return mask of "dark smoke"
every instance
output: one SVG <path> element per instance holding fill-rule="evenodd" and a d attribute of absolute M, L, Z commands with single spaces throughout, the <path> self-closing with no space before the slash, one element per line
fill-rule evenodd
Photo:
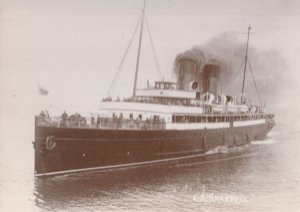
<path fill-rule="evenodd" d="M 206 44 L 196 46 L 191 49 L 177 55 L 175 62 L 174 72 L 178 75 L 176 67 L 180 59 L 187 58 L 197 61 L 197 67 L 201 70 L 206 63 L 210 63 L 212 61 L 217 62 L 221 68 L 221 82 L 222 92 L 225 94 L 236 95 L 240 95 L 242 87 L 243 71 L 244 67 L 243 62 L 245 56 L 246 46 L 246 35 L 244 43 L 238 41 L 238 34 L 233 32 L 223 33 L 215 37 Z M 251 36 L 250 39 L 248 56 L 258 89 L 263 101 L 272 99 L 284 83 L 285 79 L 284 72 L 286 65 L 283 58 L 277 50 L 260 51 L 252 47 L 251 46 Z M 245 91 L 247 95 L 251 97 L 258 104 L 258 97 L 248 64 L 247 69 Z"/>

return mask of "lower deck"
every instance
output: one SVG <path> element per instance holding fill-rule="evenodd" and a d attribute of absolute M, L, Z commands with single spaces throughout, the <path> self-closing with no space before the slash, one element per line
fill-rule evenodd
<path fill-rule="evenodd" d="M 43 115 L 36 116 L 36 125 L 40 126 L 62 128 L 79 128 L 102 129 L 147 130 L 176 130 L 199 129 L 214 129 L 235 127 L 253 125 L 268 123 L 274 123 L 272 114 L 258 113 L 253 114 L 200 114 L 196 115 L 182 114 L 172 114 L 170 118 L 166 119 L 158 115 L 151 116 L 151 118 L 143 119 L 142 113 L 135 118 L 129 114 L 128 118 L 123 117 L 123 113 L 118 115 L 114 114 L 110 117 L 104 116 L 104 117 L 97 115 L 89 117 L 84 117 L 79 114 L 74 114 L 70 116 L 64 114 L 60 117 L 51 117 Z"/>

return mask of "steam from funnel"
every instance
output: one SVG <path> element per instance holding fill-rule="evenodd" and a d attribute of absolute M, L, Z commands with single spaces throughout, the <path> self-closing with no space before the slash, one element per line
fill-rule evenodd
<path fill-rule="evenodd" d="M 245 55 L 246 45 L 246 37 L 243 39 L 238 33 L 232 32 L 222 33 L 205 44 L 194 47 L 182 53 L 178 54 L 175 60 L 173 70 L 177 78 L 177 82 L 180 89 L 186 90 L 191 81 L 197 81 L 203 91 L 213 91 L 213 92 L 222 90 L 222 94 L 236 95 L 240 95 L 242 84 L 242 66 Z M 264 51 L 258 51 L 250 45 L 248 57 L 255 77 L 256 82 L 264 98 L 266 96 L 275 96 L 274 94 L 280 89 L 284 80 L 286 80 L 284 72 L 286 68 L 286 64 L 283 58 L 278 51 L 271 49 Z M 247 69 L 245 90 L 247 95 L 251 97 L 253 101 L 257 99 L 257 95 L 251 74 L 248 65 Z M 210 73 L 219 68 L 219 74 L 217 77 L 217 73 Z M 214 65 L 215 67 L 211 67 L 210 65 Z M 209 83 L 207 80 L 209 77 Z"/>

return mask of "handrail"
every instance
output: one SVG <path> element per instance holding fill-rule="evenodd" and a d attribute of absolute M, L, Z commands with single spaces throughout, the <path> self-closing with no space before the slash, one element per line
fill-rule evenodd
<path fill-rule="evenodd" d="M 61 117 L 46 117 L 36 116 L 36 125 L 41 126 L 55 127 L 76 128 L 91 128 L 114 129 L 137 129 L 152 130 L 165 129 L 166 125 L 165 121 L 155 120 L 157 121 L 151 120 L 145 120 L 121 119 L 115 118 L 117 119 L 102 117 L 98 120 L 94 117 L 85 117 L 73 118 L 69 118 L 65 120 Z"/>
<path fill-rule="evenodd" d="M 36 116 L 36 125 L 40 126 L 72 128 L 84 128 L 117 129 L 127 129 L 148 130 L 152 130 L 165 129 L 167 123 L 163 120 L 155 120 L 151 119 L 143 120 L 138 119 L 134 120 L 134 119 L 115 118 L 101 117 L 77 117 L 71 116 L 66 119 L 59 117 L 41 116 Z M 251 114 L 249 113 L 247 114 L 219 114 L 215 115 L 211 114 L 191 115 L 185 115 L 173 114 L 172 123 L 207 123 L 228 122 L 247 121 L 249 120 L 266 119 L 266 121 L 273 121 L 274 115 L 270 114 L 262 113 Z"/>

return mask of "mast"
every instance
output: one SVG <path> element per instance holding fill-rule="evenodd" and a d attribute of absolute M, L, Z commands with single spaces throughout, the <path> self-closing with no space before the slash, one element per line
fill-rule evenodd
<path fill-rule="evenodd" d="M 245 81 L 246 69 L 248 57 L 248 53 L 249 39 L 251 27 L 249 24 L 248 31 L 247 43 L 246 52 L 245 59 L 244 72 L 243 79 L 242 90 L 241 103 L 243 103 L 244 95 L 244 89 Z"/>
<path fill-rule="evenodd" d="M 145 15 L 145 10 L 146 0 L 144 0 L 144 6 L 142 12 L 142 19 L 140 33 L 139 42 L 138 51 L 136 67 L 134 83 L 133 92 L 132 98 L 135 98 L 136 94 L 136 89 L 138 73 L 139 65 L 140 56 L 141 46 L 143 30 L 144 19 Z"/>

